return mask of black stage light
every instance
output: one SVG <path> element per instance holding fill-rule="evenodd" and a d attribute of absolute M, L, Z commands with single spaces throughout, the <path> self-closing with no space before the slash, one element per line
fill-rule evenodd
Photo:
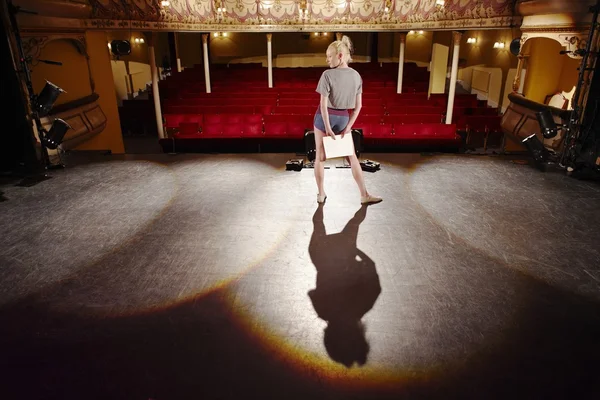
<path fill-rule="evenodd" d="M 544 138 L 548 139 L 552 138 L 556 136 L 558 132 L 557 126 L 549 109 L 546 108 L 536 113 L 536 117 L 540 126 L 542 134 Z"/>
<path fill-rule="evenodd" d="M 131 53 L 131 45 L 129 41 L 127 40 L 113 40 L 111 43 L 111 52 L 115 55 L 117 56 L 128 55 Z"/>
<path fill-rule="evenodd" d="M 45 146 L 51 149 L 55 149 L 61 144 L 64 137 L 66 133 L 71 127 L 68 123 L 61 119 L 57 118 L 53 122 L 52 126 L 48 132 L 46 132 L 42 140 Z"/>
<path fill-rule="evenodd" d="M 46 84 L 36 99 L 33 106 L 39 117 L 43 117 L 48 114 L 59 95 L 66 92 L 64 90 L 52 83 L 46 80 Z"/>
<path fill-rule="evenodd" d="M 522 142 L 526 147 L 532 156 L 536 165 L 540 170 L 544 171 L 544 165 L 548 158 L 549 154 L 547 150 L 537 137 L 535 133 L 522 140 Z"/>
<path fill-rule="evenodd" d="M 513 55 L 518 56 L 520 52 L 520 45 L 521 39 L 520 37 L 518 38 L 514 38 L 511 42 L 509 47 L 510 51 Z"/>

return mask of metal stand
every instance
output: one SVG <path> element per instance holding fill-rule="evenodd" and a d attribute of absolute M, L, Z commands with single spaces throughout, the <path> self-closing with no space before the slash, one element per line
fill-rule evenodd
<path fill-rule="evenodd" d="M 37 102 L 38 98 L 33 89 L 30 71 L 27 64 L 29 60 L 25 55 L 23 48 L 20 32 L 16 18 L 16 14 L 20 12 L 31 14 L 38 14 L 34 12 L 23 10 L 13 4 L 12 0 L 8 0 L 7 4 L 8 8 L 9 19 L 14 33 L 19 55 L 19 61 L 21 65 L 21 70 L 25 75 L 25 81 L 29 97 L 32 115 L 39 137 L 41 149 L 41 155 L 45 171 L 44 176 L 26 178 L 24 184 L 19 186 L 30 186 L 38 182 L 52 178 L 46 174 L 49 169 L 56 169 L 63 168 L 62 162 L 58 165 L 51 165 L 47 148 L 43 142 L 47 133 L 41 122 L 38 112 L 34 106 Z M 45 60 L 40 61 L 56 65 L 62 65 L 61 63 Z"/>
<path fill-rule="evenodd" d="M 573 167 L 576 156 L 576 144 L 578 137 L 573 133 L 581 127 L 582 109 L 580 102 L 581 91 L 585 80 L 585 73 L 594 69 L 593 66 L 589 69 L 588 64 L 590 54 L 597 58 L 597 51 L 592 51 L 591 49 L 594 42 L 594 36 L 598 27 L 598 17 L 600 10 L 600 0 L 598 0 L 595 6 L 590 7 L 590 12 L 593 12 L 593 15 L 585 50 L 579 50 L 574 53 L 579 52 L 582 56 L 582 61 L 579 70 L 579 75 L 575 92 L 572 100 L 573 110 L 566 128 L 565 141 L 564 139 L 565 146 L 559 161 L 561 166 Z"/>

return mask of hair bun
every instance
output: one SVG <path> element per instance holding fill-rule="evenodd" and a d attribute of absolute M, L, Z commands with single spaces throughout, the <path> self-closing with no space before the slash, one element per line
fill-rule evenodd
<path fill-rule="evenodd" d="M 348 36 L 344 35 L 342 36 L 341 42 L 346 45 L 348 49 L 350 54 L 353 54 L 354 51 L 352 42 Z"/>

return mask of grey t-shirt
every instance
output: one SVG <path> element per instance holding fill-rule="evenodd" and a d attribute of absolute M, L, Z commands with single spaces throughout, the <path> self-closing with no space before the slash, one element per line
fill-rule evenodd
<path fill-rule="evenodd" d="M 324 71 L 318 83 L 316 91 L 322 95 L 328 97 L 328 107 L 336 109 L 354 109 L 356 102 L 356 96 L 362 92 L 362 79 L 359 73 L 352 68 L 335 68 Z"/>

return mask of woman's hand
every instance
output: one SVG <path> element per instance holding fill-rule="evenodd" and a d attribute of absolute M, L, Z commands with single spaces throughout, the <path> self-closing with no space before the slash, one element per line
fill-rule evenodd
<path fill-rule="evenodd" d="M 341 137 L 343 140 L 344 135 L 347 134 L 351 134 L 352 128 L 351 126 L 347 126 L 341 133 Z"/>
<path fill-rule="evenodd" d="M 332 137 L 335 141 L 335 134 L 331 128 L 332 127 L 327 127 L 326 129 L 326 133 L 327 135 Z"/>

